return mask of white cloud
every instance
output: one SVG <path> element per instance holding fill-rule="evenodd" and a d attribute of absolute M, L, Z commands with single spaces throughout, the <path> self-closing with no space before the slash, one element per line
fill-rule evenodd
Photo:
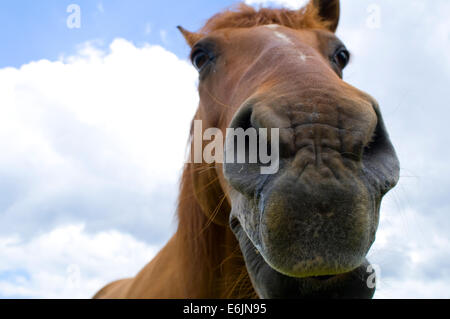
<path fill-rule="evenodd" d="M 245 0 L 245 3 L 251 5 L 261 5 L 265 7 L 272 6 L 279 6 L 284 7 L 290 9 L 297 9 L 302 8 L 307 2 L 308 4 L 308 0 Z"/>
<path fill-rule="evenodd" d="M 439 229 L 436 218 L 429 218 L 424 214 L 409 208 L 397 210 L 395 205 L 389 206 L 393 203 L 388 199 L 383 208 L 383 216 L 377 235 L 377 239 L 369 255 L 370 262 L 379 266 L 381 271 L 379 285 L 376 292 L 376 298 L 450 298 L 450 291 L 447 287 L 450 283 L 450 258 L 449 254 L 450 240 L 447 234 Z"/>
<path fill-rule="evenodd" d="M 89 297 L 107 281 L 136 273 L 138 269 L 151 259 L 157 247 L 161 247 L 173 233 L 177 184 L 184 160 L 190 124 L 198 102 L 196 88 L 197 74 L 187 61 L 181 60 L 161 47 L 148 45 L 139 48 L 124 39 L 116 39 L 106 52 L 89 43 L 82 47 L 77 55 L 63 58 L 58 61 L 41 60 L 23 65 L 20 69 L 8 68 L 0 69 L 0 225 L 0 295 L 7 296 L 56 297 Z M 66 270 L 72 264 L 79 265 L 83 280 L 79 289 L 65 290 Z"/>
<path fill-rule="evenodd" d="M 133 276 L 150 260 L 154 257 L 160 247 L 145 244 L 136 240 L 131 236 L 115 231 L 101 232 L 91 236 L 85 232 L 83 225 L 71 225 L 57 228 L 48 233 L 43 234 L 28 242 L 23 242 L 20 237 L 0 237 L 0 297 L 63 298 L 90 298 L 104 285 L 113 280 Z"/>
<path fill-rule="evenodd" d="M 88 230 L 99 230 L 120 227 L 126 231 L 140 234 L 141 239 L 158 241 L 170 231 L 170 221 L 174 213 L 177 184 L 184 159 L 190 123 L 197 105 L 196 72 L 187 62 L 158 46 L 147 46 L 139 48 L 124 40 L 118 39 L 111 44 L 109 52 L 104 52 L 90 45 L 84 46 L 78 55 L 53 62 L 44 60 L 27 64 L 18 69 L 9 68 L 0 70 L 0 167 L 0 190 L 3 196 L 0 201 L 0 232 L 4 234 L 15 232 L 31 235 L 43 227 L 47 231 L 61 223 L 89 221 Z"/>
<path fill-rule="evenodd" d="M 345 72 L 345 80 L 374 96 L 379 103 L 402 166 L 400 183 L 384 200 L 377 239 L 370 253 L 370 260 L 381 267 L 381 285 L 376 294 L 376 298 L 449 298 L 450 272 L 450 243 L 448 214 L 450 207 L 448 196 L 450 192 L 448 157 L 450 152 L 444 145 L 448 144 L 447 119 L 450 115 L 448 107 L 450 100 L 446 92 L 450 77 L 450 64 L 446 54 L 449 48 L 450 25 L 446 13 L 450 9 L 448 1 L 395 1 L 380 0 L 376 2 L 380 9 L 380 29 L 369 29 L 366 24 L 369 13 L 366 9 L 371 4 L 359 1 L 342 1 L 342 18 L 338 34 L 354 55 L 353 62 Z"/>

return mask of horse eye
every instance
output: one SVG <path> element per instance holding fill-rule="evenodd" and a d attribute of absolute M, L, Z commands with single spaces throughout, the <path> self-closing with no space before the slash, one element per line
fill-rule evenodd
<path fill-rule="evenodd" d="M 345 68 L 348 64 L 350 59 L 350 55 L 349 51 L 344 48 L 340 48 L 335 54 L 333 58 L 333 61 L 341 70 Z"/>
<path fill-rule="evenodd" d="M 192 62 L 197 71 L 201 71 L 211 60 L 211 58 L 209 54 L 205 51 L 203 49 L 199 49 L 192 54 Z"/>

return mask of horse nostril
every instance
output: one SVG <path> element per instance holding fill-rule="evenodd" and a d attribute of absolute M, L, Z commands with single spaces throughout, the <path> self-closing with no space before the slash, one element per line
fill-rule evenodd
<path fill-rule="evenodd" d="M 234 117 L 230 125 L 230 128 L 237 129 L 237 128 L 241 128 L 245 131 L 249 128 L 253 127 L 252 122 L 251 124 L 251 119 L 253 111 L 253 106 L 249 104 L 247 104 L 240 109 Z"/>
<path fill-rule="evenodd" d="M 385 137 L 384 133 L 380 124 L 377 124 L 377 126 L 369 143 L 364 147 L 363 154 L 369 156 L 376 152 L 380 146 L 383 142 L 383 140 Z"/>
<path fill-rule="evenodd" d="M 242 106 L 236 113 L 231 122 L 227 131 L 225 150 L 225 174 L 234 175 L 236 180 L 241 179 L 243 175 L 252 176 L 256 179 L 261 175 L 276 174 L 279 169 L 279 154 L 278 150 L 279 138 L 279 128 L 262 127 L 258 120 L 258 116 L 254 111 L 253 103 L 248 102 Z"/>
<path fill-rule="evenodd" d="M 393 146 L 390 141 L 388 133 L 386 129 L 381 115 L 378 109 L 376 109 L 378 117 L 378 122 L 371 142 L 364 148 L 363 159 L 365 166 L 371 170 L 379 179 L 379 188 L 381 195 L 385 194 L 397 184 L 399 177 L 400 164 L 397 157 Z"/>

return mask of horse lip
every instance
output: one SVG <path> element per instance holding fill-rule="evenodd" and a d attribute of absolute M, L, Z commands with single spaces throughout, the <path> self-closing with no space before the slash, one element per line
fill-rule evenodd
<path fill-rule="evenodd" d="M 334 283 L 340 280 L 344 280 L 345 278 L 350 276 L 356 271 L 360 268 L 368 265 L 368 261 L 364 258 L 360 264 L 352 269 L 352 270 L 341 273 L 335 274 L 331 274 L 314 276 L 298 277 L 293 276 L 291 277 L 319 284 L 320 283 L 328 283 L 326 284 Z M 229 224 L 231 229 L 233 233 L 237 236 L 237 232 L 241 231 L 241 233 L 249 242 L 257 253 L 259 255 L 263 258 L 265 263 L 272 269 L 277 272 L 281 274 L 280 272 L 273 267 L 264 259 L 263 255 L 260 250 L 262 248 L 257 246 L 252 241 L 246 232 L 238 218 L 236 216 L 230 215 Z"/>
<path fill-rule="evenodd" d="M 284 275 L 273 268 L 266 262 L 256 246 L 251 241 L 246 233 L 237 217 L 230 215 L 230 226 L 233 232 L 237 236 L 250 276 L 257 276 L 252 279 L 255 288 L 259 296 L 263 298 L 279 298 L 281 295 L 272 296 L 270 291 L 276 291 L 277 287 L 273 290 L 267 290 L 264 286 L 268 283 L 269 285 L 274 282 L 275 278 L 286 284 L 287 292 L 286 298 L 336 298 L 340 299 L 363 298 L 372 298 L 376 289 L 368 287 L 368 269 L 369 263 L 365 257 L 358 266 L 348 272 L 330 275 L 302 277 L 301 278 Z M 272 279 L 267 282 L 254 282 L 255 278 L 263 278 L 258 275 L 265 266 L 265 274 L 271 273 Z M 255 265 L 259 265 L 254 269 L 254 262 L 258 260 Z M 296 288 L 293 292 L 292 288 L 293 284 Z"/>
<path fill-rule="evenodd" d="M 322 281 L 327 281 L 332 279 L 340 275 L 325 275 L 323 276 L 319 276 L 309 277 L 312 279 Z"/>
<path fill-rule="evenodd" d="M 363 263 L 351 271 L 339 274 L 330 275 L 314 276 L 301 278 L 305 280 L 309 281 L 312 284 L 333 284 L 346 279 L 353 274 L 354 270 L 355 271 L 364 265 L 364 263 Z"/>

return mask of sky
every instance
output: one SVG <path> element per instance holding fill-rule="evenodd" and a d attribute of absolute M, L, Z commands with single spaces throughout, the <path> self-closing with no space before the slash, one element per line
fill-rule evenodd
<path fill-rule="evenodd" d="M 175 27 L 181 25 L 190 30 L 197 30 L 213 14 L 235 3 L 234 1 L 174 0 L 43 1 L 20 0 L 0 2 L 0 298 L 89 298 L 101 287 L 112 280 L 135 275 L 158 251 L 172 235 L 176 227 L 175 210 L 178 182 L 184 160 L 190 122 L 198 102 L 196 72 L 187 60 L 189 49 Z M 344 73 L 344 80 L 370 94 L 378 100 L 392 140 L 401 162 L 400 184 L 384 198 L 376 241 L 369 253 L 369 259 L 381 274 L 375 298 L 450 298 L 450 169 L 447 164 L 450 156 L 448 125 L 449 109 L 450 53 L 450 3 L 446 0 L 361 0 L 343 0 L 340 26 L 337 33 L 352 53 L 353 60 Z M 252 5 L 300 7 L 305 1 L 281 0 L 246 0 Z M 67 7 L 75 3 L 81 10 L 80 28 L 69 28 Z"/>

